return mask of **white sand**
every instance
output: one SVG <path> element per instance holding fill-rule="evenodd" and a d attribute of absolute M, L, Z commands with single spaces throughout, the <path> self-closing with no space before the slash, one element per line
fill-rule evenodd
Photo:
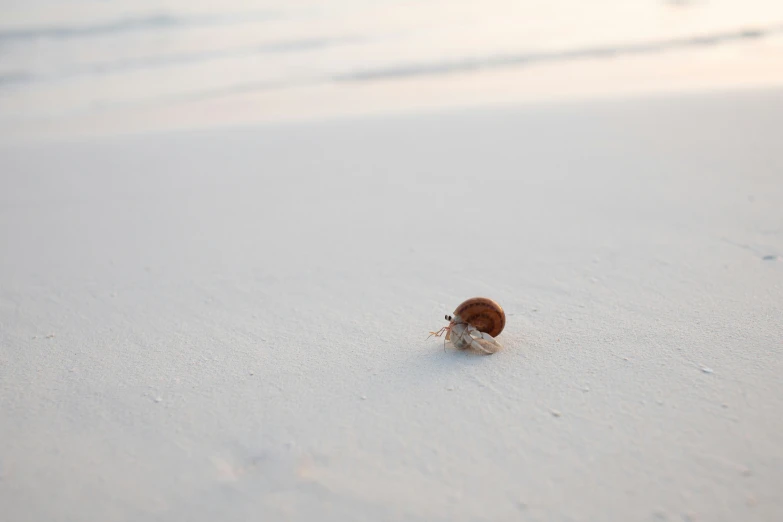
<path fill-rule="evenodd" d="M 169 521 L 312 520 L 770 521 L 783 519 L 783 152 L 783 90 L 399 117 L 8 148 L 0 152 L 0 504 L 5 521 Z M 443 350 L 439 340 L 424 339 L 462 299 L 480 294 L 499 300 L 509 314 L 502 353 L 483 357 Z"/>

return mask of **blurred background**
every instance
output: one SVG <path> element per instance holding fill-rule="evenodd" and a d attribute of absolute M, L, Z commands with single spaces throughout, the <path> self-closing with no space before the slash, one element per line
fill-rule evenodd
<path fill-rule="evenodd" d="M 622 96 L 648 92 L 771 86 L 783 84 L 783 2 L 779 0 L 600 0 L 586 3 L 578 0 L 333 0 L 329 2 L 310 0 L 0 0 L 0 137 L 5 139 L 94 135 L 360 115 L 504 103 L 521 103 L 600 96 Z"/>

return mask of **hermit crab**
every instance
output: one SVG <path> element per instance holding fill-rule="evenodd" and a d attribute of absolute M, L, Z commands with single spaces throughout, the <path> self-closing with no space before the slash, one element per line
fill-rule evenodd
<path fill-rule="evenodd" d="M 487 298 L 478 297 L 467 300 L 458 306 L 452 315 L 446 315 L 445 319 L 450 323 L 436 332 L 430 332 L 430 336 L 439 337 L 445 333 L 444 344 L 444 350 L 446 341 L 451 341 L 455 348 L 462 350 L 469 349 L 486 354 L 494 354 L 503 347 L 494 338 L 502 332 L 505 325 L 505 314 L 501 306 L 496 302 Z"/>

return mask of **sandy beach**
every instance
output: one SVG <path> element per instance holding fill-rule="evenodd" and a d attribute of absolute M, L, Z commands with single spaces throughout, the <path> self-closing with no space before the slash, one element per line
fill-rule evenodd
<path fill-rule="evenodd" d="M 0 1 L 0 468 L 1 522 L 300 521 L 780 522 L 783 511 L 783 3 L 771 0 L 552 2 L 494 0 L 358 1 L 274 0 Z M 479 296 L 495 299 L 507 312 L 501 351 L 487 357 L 460 351 L 432 337 L 462 300 Z"/>
<path fill-rule="evenodd" d="M 776 521 L 783 517 L 783 158 L 783 90 L 772 89 L 635 97 L 290 123 L 4 146 L 0 154 L 0 504 L 8 522 L 181 520 L 654 521 Z M 458 352 L 427 336 L 459 302 L 474 295 L 492 297 L 504 306 L 509 323 L 498 339 L 505 349 L 489 357 Z"/>

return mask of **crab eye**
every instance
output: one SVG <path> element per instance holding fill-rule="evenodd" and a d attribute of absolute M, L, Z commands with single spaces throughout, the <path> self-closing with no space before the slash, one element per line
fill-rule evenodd
<path fill-rule="evenodd" d="M 451 321 L 452 320 L 452 316 L 448 315 L 446 315 L 445 318 L 447 321 Z"/>

